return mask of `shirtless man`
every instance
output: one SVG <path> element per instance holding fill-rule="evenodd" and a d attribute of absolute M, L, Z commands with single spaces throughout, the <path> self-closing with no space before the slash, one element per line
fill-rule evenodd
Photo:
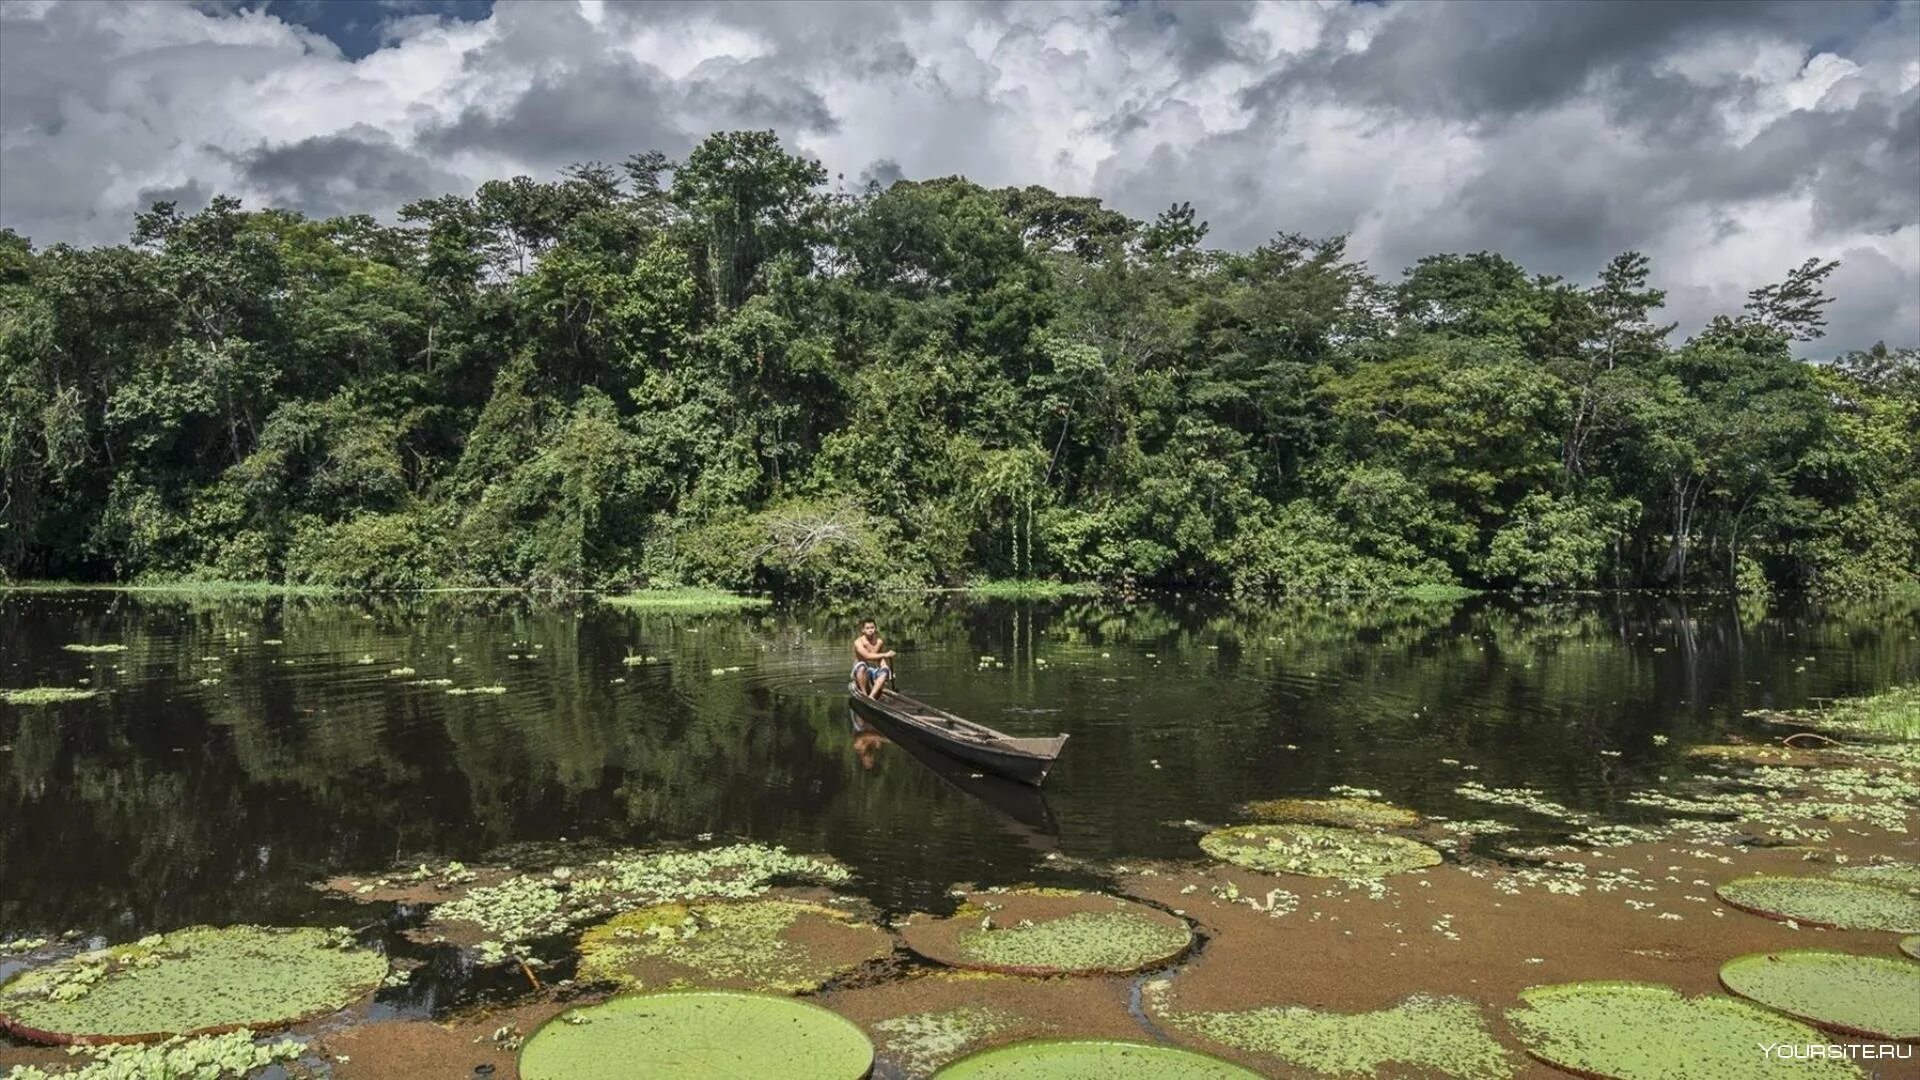
<path fill-rule="evenodd" d="M 877 623 L 869 618 L 862 623 L 860 634 L 853 641 L 853 650 L 855 658 L 854 679 L 857 688 L 871 699 L 877 699 L 893 673 L 887 662 L 897 654 L 892 650 L 883 650 L 883 642 L 877 632 Z"/>

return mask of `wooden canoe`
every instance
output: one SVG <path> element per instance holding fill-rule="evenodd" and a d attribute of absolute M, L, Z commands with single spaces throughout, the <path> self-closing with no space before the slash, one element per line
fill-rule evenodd
<path fill-rule="evenodd" d="M 988 772 L 1037 787 L 1042 784 L 1069 737 L 1064 734 L 1052 737 L 1028 738 L 1015 737 L 950 714 L 895 691 L 885 691 L 877 701 L 866 696 L 850 680 L 847 691 L 854 706 L 861 714 L 881 720 L 909 736 L 917 736 L 947 754 Z"/>

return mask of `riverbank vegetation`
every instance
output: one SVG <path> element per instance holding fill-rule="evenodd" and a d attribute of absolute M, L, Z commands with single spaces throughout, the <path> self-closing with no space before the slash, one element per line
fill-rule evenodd
<path fill-rule="evenodd" d="M 390 225 L 360 215 L 318 220 L 220 198 L 195 213 L 162 202 L 136 219 L 129 244 L 80 250 L 0 232 L 0 578 L 206 578 L 373 589 L 469 586 L 623 591 L 660 583 L 763 592 L 848 591 L 999 579 L 1289 590 L 1647 586 L 1866 593 L 1913 584 L 1920 559 L 1920 368 L 1911 349 L 1876 348 L 1817 364 L 1795 360 L 1791 345 L 1820 336 L 1829 263 L 1807 261 L 1705 326 L 1662 326 L 1648 259 L 1624 252 L 1583 282 L 1536 275 L 1493 252 L 1430 255 L 1402 273 L 1355 262 L 1340 239 L 1281 234 L 1250 252 L 1208 248 L 1206 223 L 1184 203 L 1147 222 L 1038 187 L 987 189 L 957 177 L 835 193 L 819 164 L 788 154 L 770 132 L 715 134 L 678 163 L 654 153 L 413 203 Z"/>

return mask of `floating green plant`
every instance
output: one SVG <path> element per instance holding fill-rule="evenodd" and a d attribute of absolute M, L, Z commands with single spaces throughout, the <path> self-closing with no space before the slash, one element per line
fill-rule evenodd
<path fill-rule="evenodd" d="M 1909 957 L 1920 961 L 1920 935 L 1912 935 L 1902 939 L 1899 945 L 1900 951 Z"/>
<path fill-rule="evenodd" d="M 474 887 L 432 911 L 429 928 L 458 935 L 463 928 L 471 941 L 492 939 L 509 945 L 564 931 L 577 924 L 631 907 L 704 899 L 747 899 L 763 893 L 775 879 L 802 879 L 831 885 L 847 880 L 849 871 L 828 859 L 791 854 L 782 849 L 744 843 L 705 850 L 620 854 L 578 867 L 518 875 L 496 884 Z"/>
<path fill-rule="evenodd" d="M 1730 906 L 1770 918 L 1826 928 L 1888 931 L 1904 933 L 1920 931 L 1920 898 L 1878 885 L 1825 878 L 1762 875 L 1736 879 L 1719 886 L 1715 893 Z"/>
<path fill-rule="evenodd" d="M 919 1013 L 878 1021 L 870 1026 L 880 1036 L 884 1053 L 911 1074 L 927 1074 L 958 1057 L 984 1040 L 1017 1024 L 1020 1020 L 1010 1013 L 986 1006 L 964 1005 L 952 1009 Z"/>
<path fill-rule="evenodd" d="M 1259 825 L 1238 826 L 1217 830 L 1201 838 L 1200 845 L 1211 857 L 1243 867 L 1267 873 L 1288 873 L 1327 878 L 1354 879 L 1377 878 L 1436 865 L 1442 861 L 1439 851 L 1404 837 L 1313 825 Z"/>
<path fill-rule="evenodd" d="M 1124 974 L 1161 966 L 1183 954 L 1193 944 L 1192 930 L 1183 918 L 1139 903 L 1099 893 L 1031 889 L 974 893 L 953 917 L 922 922 L 910 920 L 901 928 L 908 946 L 923 956 L 950 966 L 1031 975 L 1061 975 Z"/>
<path fill-rule="evenodd" d="M 1162 1011 L 1158 1002 L 1164 999 L 1167 983 L 1150 984 L 1146 998 L 1158 1021 L 1176 1030 L 1198 1035 L 1241 1051 L 1262 1055 L 1315 1074 L 1342 1077 L 1397 1076 L 1405 1068 L 1468 1080 L 1507 1080 L 1519 1071 L 1519 1061 L 1492 1036 L 1477 1004 L 1461 999 L 1415 995 L 1390 1008 L 1353 1015 L 1294 1006 L 1277 1006 L 1240 1011 L 1198 1012 Z"/>
<path fill-rule="evenodd" d="M 1804 1057 L 1804 1047 L 1826 1045 L 1828 1037 L 1806 1024 L 1734 998 L 1712 993 L 1688 998 L 1669 985 L 1626 982 L 1585 982 L 1532 987 L 1519 993 L 1523 1007 L 1507 1011 L 1507 1018 L 1531 1056 L 1578 1075 L 1626 1080 L 1665 1080 L 1698 1076 L 1729 1080 L 1774 1080 L 1785 1070 L 1795 1077 L 1859 1080 L 1863 1073 L 1838 1055 Z"/>
<path fill-rule="evenodd" d="M 104 654 L 124 652 L 128 647 L 123 644 L 95 644 L 73 643 L 63 645 L 62 648 L 66 651 L 85 654 Z"/>
<path fill-rule="evenodd" d="M 1685 752 L 1689 758 L 1706 760 L 1786 767 L 1815 767 L 1827 760 L 1814 751 L 1797 750 L 1782 746 L 1761 744 L 1703 744 L 1687 748 Z"/>
<path fill-rule="evenodd" d="M 642 590 L 622 595 L 602 597 L 603 602 L 613 606 L 639 611 L 689 614 L 733 612 L 768 607 L 771 602 L 769 598 L 742 595 L 720 590 L 697 588 L 662 588 Z"/>
<path fill-rule="evenodd" d="M 973 1054 L 937 1072 L 935 1080 L 1075 1080 L 1098 1077 L 1104 1080 L 1258 1080 L 1258 1074 L 1228 1062 L 1187 1050 L 1131 1042 L 1088 1039 L 1030 1040 Z"/>
<path fill-rule="evenodd" d="M 252 1032 L 244 1029 L 223 1034 L 186 1039 L 176 1038 L 149 1045 L 110 1045 L 70 1048 L 69 1052 L 88 1060 L 74 1068 L 57 1067 L 52 1071 L 32 1066 L 17 1066 L 7 1074 L 9 1080 L 214 1080 L 248 1075 L 275 1063 L 297 1059 L 306 1052 L 303 1042 L 287 1039 L 259 1044 Z"/>
<path fill-rule="evenodd" d="M 1920 864 L 1907 862 L 1889 861 L 1848 866 L 1834 870 L 1829 876 L 1840 880 L 1855 881 L 1914 892 L 1920 891 Z"/>
<path fill-rule="evenodd" d="M 39 706 L 87 700 L 97 695 L 98 691 L 63 687 L 33 687 L 0 691 L 0 699 L 13 706 Z"/>
<path fill-rule="evenodd" d="M 1832 1030 L 1870 1038 L 1908 1041 L 1920 1039 L 1920 966 L 1897 959 L 1812 950 L 1793 950 L 1784 952 L 1751 954 L 1733 959 L 1721 968 L 1720 980 L 1729 991 L 1773 1009 Z"/>
<path fill-rule="evenodd" d="M 224 928 L 194 927 L 79 956 L 27 971 L 0 985 L 0 1027 L 30 1039 L 51 1043 L 137 1041 L 242 1028 L 271 1029 L 340 1009 L 373 990 L 388 971 L 382 955 L 357 947 L 344 931 L 241 926 Z"/>
<path fill-rule="evenodd" d="M 629 989 L 674 989 L 690 987 L 789 993 L 810 992 L 866 963 L 884 958 L 894 950 L 891 934 L 835 908 L 793 900 L 764 899 L 697 904 L 663 904 L 626 912 L 586 931 L 580 942 L 577 979 L 588 982 L 610 982 Z"/>
<path fill-rule="evenodd" d="M 620 996 L 596 1005 L 569 1010 L 540 1027 L 526 1041 L 518 1057 L 522 1080 L 628 1080 L 633 1077 L 672 1077 L 676 1080 L 734 1080 L 745 1077 L 775 1077 L 781 1080 L 859 1080 L 871 1071 L 874 1047 L 854 1024 L 824 1008 L 785 997 L 718 991 L 693 991 Z"/>
<path fill-rule="evenodd" d="M 507 687 L 498 685 L 463 687 L 450 688 L 445 693 L 455 696 L 484 695 L 503 695 L 507 693 Z"/>
<path fill-rule="evenodd" d="M 1367 798 L 1355 797 L 1320 799 L 1293 798 L 1255 801 L 1241 805 L 1240 812 L 1259 821 L 1359 828 L 1409 828 L 1420 824 L 1420 815 L 1403 807 Z"/>
<path fill-rule="evenodd" d="M 1670 986 L 1624 982 L 1586 982 L 1533 987 L 1521 992 L 1522 1007 L 1507 1011 L 1507 1018 L 1530 1053 L 1542 1061 L 1578 1075 L 1623 1080 L 1669 1080 L 1698 1077 L 1720 1080 L 1775 1080 L 1785 1068 L 1784 1061 L 1767 1058 L 1762 1047 L 1825 1045 L 1827 1038 L 1809 1026 L 1730 997 L 1709 994 L 1688 999 Z M 1859 1078 L 1859 1071 L 1838 1057 L 1794 1061 L 1792 1075 L 1798 1078 Z"/>

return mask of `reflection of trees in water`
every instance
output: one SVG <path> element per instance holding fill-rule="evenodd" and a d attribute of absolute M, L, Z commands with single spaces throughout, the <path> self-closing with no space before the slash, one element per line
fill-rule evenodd
<path fill-rule="evenodd" d="M 330 870 L 379 866 L 397 854 L 433 851 L 469 857 L 514 840 L 583 837 L 638 843 L 716 833 L 829 852 L 870 870 L 867 886 L 902 904 L 963 876 L 1033 876 L 1036 856 L 996 812 L 900 754 L 883 753 L 870 773 L 853 754 L 840 690 L 856 620 L 871 615 L 901 647 L 909 691 L 1010 730 L 1076 734 L 1051 790 L 1063 849 L 1088 857 L 1179 853 L 1185 840 L 1166 818 L 1224 819 L 1238 800 L 1358 783 L 1443 813 L 1463 776 L 1437 759 L 1477 761 L 1484 784 L 1540 786 L 1582 807 L 1605 806 L 1613 789 L 1645 781 L 1652 730 L 1686 741 L 1715 739 L 1746 710 L 1920 678 L 1920 605 L 1880 601 L 1811 608 L 1784 599 L 1761 611 L 1720 598 L 1611 596 L 1531 603 L 1498 596 L 1435 604 L 1386 599 L 1251 601 L 1212 596 L 1026 603 L 908 598 L 716 617 L 548 607 L 491 596 L 369 603 L 73 594 L 0 597 L 6 683 L 93 684 L 112 693 L 76 706 L 0 711 L 0 800 L 0 925 L 136 929 L 261 916 L 262 907 L 314 905 L 303 882 Z M 408 680 L 445 677 L 462 686 L 506 685 L 507 695 L 459 697 Z M 59 650 L 72 641 L 125 641 L 126 653 L 87 657 Z"/>

